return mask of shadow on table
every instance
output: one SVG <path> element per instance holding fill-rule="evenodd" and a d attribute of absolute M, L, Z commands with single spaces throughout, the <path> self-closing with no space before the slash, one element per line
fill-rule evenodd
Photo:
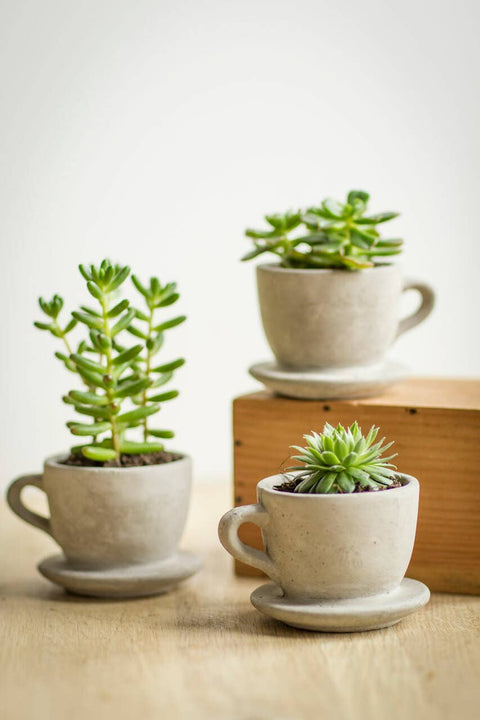
<path fill-rule="evenodd" d="M 76 620 L 96 616 L 98 610 L 102 607 L 102 621 L 107 623 L 111 617 L 112 627 L 117 627 L 119 614 L 127 630 L 140 626 L 151 629 L 152 633 L 173 632 L 191 636 L 211 636 L 216 634 L 225 639 L 231 636 L 285 638 L 293 641 L 318 640 L 338 642 L 348 637 L 359 637 L 359 633 L 323 633 L 297 629 L 265 616 L 251 606 L 247 594 L 234 602 L 228 597 L 216 599 L 199 592 L 193 586 L 183 585 L 165 594 L 140 598 L 103 598 L 76 595 L 36 578 L 0 584 L 0 600 L 5 601 L 20 599 L 35 608 L 51 611 L 59 610 L 70 611 Z M 361 633 L 361 637 L 380 636 L 393 630 L 387 629 Z"/>
<path fill-rule="evenodd" d="M 280 622 L 262 615 L 252 607 L 239 610 L 232 609 L 230 613 L 226 613 L 224 606 L 217 616 L 212 613 L 206 614 L 198 614 L 189 618 L 184 618 L 177 624 L 177 628 L 185 632 L 200 633 L 204 632 L 210 635 L 215 632 L 223 634 L 237 634 L 249 636 L 263 636 L 283 638 L 299 639 L 314 636 L 311 632 L 292 628 Z"/>
<path fill-rule="evenodd" d="M 107 605 L 118 606 L 125 603 L 140 603 L 148 601 L 153 602 L 164 596 L 159 595 L 136 598 L 107 598 L 78 595 L 56 586 L 52 584 L 46 584 L 39 579 L 33 578 L 29 580 L 10 582 L 0 582 L 0 596 L 2 600 L 14 599 L 29 600 L 34 604 L 39 604 L 52 603 L 60 605 L 82 606 L 101 605 Z"/>

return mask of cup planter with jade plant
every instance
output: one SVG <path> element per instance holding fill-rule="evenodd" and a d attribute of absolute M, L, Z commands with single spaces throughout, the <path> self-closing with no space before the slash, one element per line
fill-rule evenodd
<path fill-rule="evenodd" d="M 56 294 L 50 302 L 38 300 L 46 319 L 35 323 L 36 327 L 51 334 L 61 346 L 55 355 L 70 374 L 75 387 L 62 398 L 76 417 L 66 424 L 77 441 L 68 455 L 59 455 L 46 460 L 43 475 L 24 476 L 14 481 L 8 491 L 9 505 L 20 517 L 50 534 L 62 548 L 64 554 L 45 559 L 38 568 L 45 576 L 74 592 L 102 596 L 130 596 L 154 594 L 168 589 L 197 570 L 199 563 L 195 556 L 178 550 L 188 511 L 191 482 L 191 462 L 187 455 L 165 450 L 163 441 L 174 436 L 170 430 L 158 429 L 154 421 L 163 404 L 177 396 L 179 392 L 163 388 L 185 360 L 160 361 L 159 354 L 167 331 L 183 322 L 186 317 L 165 318 L 163 310 L 176 302 L 179 296 L 174 283 L 163 285 L 154 277 L 145 285 L 133 274 L 131 279 L 140 301 L 139 307 L 120 295 L 131 270 L 104 260 L 100 266 L 79 267 L 94 302 L 72 312 L 69 318 L 62 318 L 63 300 Z M 43 517 L 26 508 L 21 499 L 22 489 L 28 485 L 39 487 L 47 494 L 50 517 Z M 72 340 L 79 330 L 84 330 L 79 339 Z"/>
<path fill-rule="evenodd" d="M 252 603 L 261 611 L 288 624 L 306 629 L 332 631 L 356 631 L 390 626 L 429 601 L 429 592 L 424 584 L 404 577 L 413 549 L 418 511 L 419 483 L 414 477 L 399 473 L 391 462 L 394 455 L 384 456 L 392 444 L 377 439 L 378 428 L 372 427 L 365 437 L 354 422 L 350 428 L 325 426 L 323 432 L 305 435 L 306 447 L 294 447 L 293 464 L 284 475 L 277 475 L 261 480 L 257 487 L 258 504 L 236 507 L 220 520 L 219 534 L 222 544 L 236 558 L 266 573 L 274 582 L 256 589 L 251 597 Z M 261 527 L 266 552 L 251 548 L 238 540 L 238 528 L 248 521 Z"/>
<path fill-rule="evenodd" d="M 405 374 L 402 367 L 385 359 L 386 352 L 399 335 L 424 320 L 433 308 L 434 296 L 430 287 L 420 282 L 402 279 L 401 268 L 390 261 L 402 250 L 402 239 L 384 237 L 381 232 L 385 224 L 398 216 L 394 211 L 367 215 L 369 195 L 362 191 L 350 191 L 344 204 L 328 198 L 319 205 L 300 210 L 265 217 L 269 226 L 265 231 L 247 230 L 245 234 L 253 240 L 254 249 L 242 258 L 248 260 L 261 256 L 274 256 L 276 263 L 257 266 L 257 282 L 261 316 L 266 336 L 277 362 L 257 364 L 251 368 L 252 374 L 278 392 L 296 397 L 318 398 L 366 396 L 383 388 Z M 402 292 L 410 289 L 418 290 L 423 300 L 418 310 L 409 317 L 399 320 L 399 303 Z"/>

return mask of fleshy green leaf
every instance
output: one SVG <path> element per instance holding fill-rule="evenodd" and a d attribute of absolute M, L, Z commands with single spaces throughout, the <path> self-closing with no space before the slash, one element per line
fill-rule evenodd
<path fill-rule="evenodd" d="M 72 311 L 72 315 L 75 319 L 84 324 L 88 327 L 92 329 L 99 330 L 103 329 L 103 324 L 102 320 L 94 316 L 89 314 L 76 311 Z"/>
<path fill-rule="evenodd" d="M 67 426 L 74 435 L 85 436 L 91 435 L 94 436 L 101 433 L 111 430 L 111 424 L 108 422 L 101 422 L 89 424 L 83 424 L 72 421 L 67 423 Z"/>
<path fill-rule="evenodd" d="M 377 242 L 375 247 L 380 248 L 398 248 L 403 245 L 403 240 L 401 239 L 382 239 Z"/>
<path fill-rule="evenodd" d="M 262 239 L 277 238 L 281 234 L 278 230 L 268 231 L 270 230 L 264 231 L 257 231 L 252 229 L 248 229 L 245 231 L 245 235 L 253 239 Z"/>
<path fill-rule="evenodd" d="M 101 406 L 107 405 L 109 401 L 107 397 L 105 396 L 96 395 L 96 393 L 73 390 L 69 392 L 69 397 L 76 402 L 84 404 L 93 404 Z"/>
<path fill-rule="evenodd" d="M 340 472 L 337 477 L 337 483 L 340 488 L 347 493 L 352 493 L 355 488 L 355 484 L 349 475 L 345 472 Z"/>
<path fill-rule="evenodd" d="M 358 199 L 365 203 L 369 201 L 370 195 L 366 192 L 357 190 L 353 190 L 348 193 L 347 200 L 349 204 L 353 205 L 355 200 Z"/>
<path fill-rule="evenodd" d="M 266 252 L 270 251 L 270 248 L 266 247 L 258 247 L 241 257 L 241 261 L 247 261 L 253 259 L 262 254 Z"/>
<path fill-rule="evenodd" d="M 133 442 L 121 441 L 120 446 L 120 452 L 127 454 L 139 454 L 155 452 L 160 452 L 164 450 L 164 445 L 160 443 L 148 442 Z"/>
<path fill-rule="evenodd" d="M 342 204 L 328 197 L 322 204 L 324 210 L 331 218 L 336 219 L 341 219 L 343 215 L 344 208 Z"/>
<path fill-rule="evenodd" d="M 136 289 L 147 299 L 150 297 L 150 293 L 148 289 L 142 284 L 136 275 L 131 275 L 131 279 Z"/>
<path fill-rule="evenodd" d="M 82 311 L 83 311 L 88 314 L 98 318 L 102 318 L 101 317 L 100 313 L 89 307 L 84 305 L 81 305 L 80 307 Z"/>
<path fill-rule="evenodd" d="M 127 424 L 139 421 L 158 412 L 160 409 L 160 405 L 149 405 L 147 406 L 142 406 L 117 416 L 116 421 L 121 424 L 125 423 Z"/>
<path fill-rule="evenodd" d="M 111 336 L 116 336 L 120 332 L 125 329 L 127 329 L 135 317 L 135 309 L 129 309 L 118 321 L 111 330 Z"/>
<path fill-rule="evenodd" d="M 352 244 L 359 248 L 364 249 L 369 249 L 375 241 L 375 237 L 367 235 L 366 233 L 361 232 L 356 229 L 352 228 L 350 232 L 351 240 Z"/>
<path fill-rule="evenodd" d="M 92 407 L 75 404 L 75 411 L 81 414 L 93 417 L 97 419 L 107 419 L 111 417 L 112 411 L 107 407 L 95 406 L 97 407 Z"/>
<path fill-rule="evenodd" d="M 107 387 L 105 382 L 104 377 L 95 372 L 93 372 L 77 364 L 77 368 L 78 372 L 85 381 L 90 385 L 96 387 L 105 389 Z"/>
<path fill-rule="evenodd" d="M 386 222 L 397 217 L 398 217 L 399 213 L 393 212 L 387 212 L 365 217 L 356 219 L 356 223 L 360 225 L 361 224 L 374 225 Z"/>
<path fill-rule="evenodd" d="M 136 380 L 130 383 L 126 383 L 117 388 L 114 393 L 114 397 L 119 398 L 130 397 L 134 396 L 138 394 L 150 386 L 151 382 L 149 378 L 141 378 L 143 379 Z"/>
<path fill-rule="evenodd" d="M 115 276 L 113 280 L 110 284 L 109 289 L 110 292 L 117 289 L 124 282 L 130 273 L 130 269 L 127 265 L 118 271 Z"/>
<path fill-rule="evenodd" d="M 166 372 L 168 373 L 161 374 L 154 380 L 151 387 L 153 388 L 157 388 L 164 385 L 169 382 L 172 378 L 173 376 L 173 372 Z"/>
<path fill-rule="evenodd" d="M 387 256 L 396 255 L 401 253 L 401 248 L 397 247 L 379 247 L 377 246 L 369 250 L 364 251 L 364 254 L 369 257 L 382 256 Z"/>
<path fill-rule="evenodd" d="M 186 316 L 182 315 L 165 322 L 159 324 L 154 327 L 155 332 L 162 332 L 168 329 L 178 326 L 186 320 Z"/>
<path fill-rule="evenodd" d="M 156 402 L 161 403 L 175 398 L 179 395 L 179 391 L 175 390 L 172 390 L 167 392 L 159 394 L 153 396 L 148 398 L 149 402 Z"/>
<path fill-rule="evenodd" d="M 170 439 L 174 437 L 175 436 L 174 432 L 169 430 L 149 429 L 148 432 L 149 435 L 163 439 Z"/>
<path fill-rule="evenodd" d="M 135 358 L 139 355 L 143 348 L 143 345 L 138 344 L 120 353 L 117 357 L 113 359 L 112 363 L 116 366 L 131 362 Z"/>
<path fill-rule="evenodd" d="M 185 364 L 185 358 L 179 358 L 179 359 L 156 367 L 152 369 L 152 372 L 159 373 L 165 373 L 173 371 L 177 369 Z"/>
<path fill-rule="evenodd" d="M 337 477 L 336 473 L 327 473 L 323 477 L 319 483 L 318 491 L 321 493 L 329 493 Z"/>
<path fill-rule="evenodd" d="M 151 356 L 155 355 L 161 348 L 163 344 L 164 340 L 163 333 L 160 332 L 154 337 L 149 338 L 146 343 L 146 346 Z"/>
<path fill-rule="evenodd" d="M 112 319 L 116 317 L 129 307 L 129 303 L 128 299 L 124 299 L 119 302 L 112 308 L 110 309 L 108 313 L 108 317 Z"/>
<path fill-rule="evenodd" d="M 81 264 L 77 267 L 85 280 L 90 281 L 91 279 L 91 274 L 85 265 Z"/>
<path fill-rule="evenodd" d="M 139 319 L 145 322 L 148 322 L 149 319 L 147 315 L 141 311 L 137 309 L 135 311 L 135 315 L 137 319 Z"/>
<path fill-rule="evenodd" d="M 77 319 L 76 321 L 73 317 L 67 324 L 64 330 L 64 334 L 67 334 L 76 327 L 77 323 Z"/>
<path fill-rule="evenodd" d="M 166 298 L 156 303 L 155 307 L 166 307 L 173 304 L 178 300 L 180 296 L 179 293 L 173 293 Z"/>
<path fill-rule="evenodd" d="M 71 358 L 79 368 L 80 368 L 103 375 L 107 372 L 107 368 L 101 364 L 95 361 L 89 359 L 83 355 L 75 353 L 71 354 Z"/>
<path fill-rule="evenodd" d="M 96 446 L 89 445 L 87 446 L 83 446 L 81 450 L 82 453 L 85 457 L 95 461 L 102 462 L 107 462 L 113 460 L 117 458 L 117 454 L 115 450 L 107 448 Z"/>
<path fill-rule="evenodd" d="M 90 294 L 96 299 L 101 301 L 103 298 L 103 294 L 100 288 L 93 282 L 89 281 L 88 283 L 87 281 L 87 288 Z"/>
<path fill-rule="evenodd" d="M 125 329 L 131 334 L 143 340 L 147 340 L 147 335 L 140 330 L 136 327 L 132 325 L 131 325 Z"/>

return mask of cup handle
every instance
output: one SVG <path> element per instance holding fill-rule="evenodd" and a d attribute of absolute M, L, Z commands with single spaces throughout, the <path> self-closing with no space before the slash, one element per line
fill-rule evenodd
<path fill-rule="evenodd" d="M 267 553 L 251 547 L 242 542 L 238 536 L 238 530 L 241 525 L 248 522 L 252 522 L 260 528 L 264 528 L 268 524 L 269 516 L 262 504 L 252 504 L 235 508 L 226 513 L 220 520 L 218 531 L 220 541 L 227 551 L 235 558 L 264 572 L 275 582 L 279 582 L 279 578 L 274 565 Z"/>
<path fill-rule="evenodd" d="M 49 519 L 30 510 L 24 505 L 21 499 L 22 490 L 28 485 L 36 487 L 44 491 L 42 484 L 42 475 L 37 474 L 22 476 L 13 481 L 9 487 L 7 493 L 7 501 L 13 512 L 26 522 L 46 532 L 47 534 L 52 535 L 50 523 Z"/>
<path fill-rule="evenodd" d="M 435 302 L 435 294 L 433 289 L 428 284 L 412 279 L 406 279 L 403 285 L 402 292 L 410 290 L 417 290 L 421 296 L 421 303 L 419 307 L 414 313 L 400 321 L 398 330 L 397 337 L 422 322 L 432 312 Z"/>

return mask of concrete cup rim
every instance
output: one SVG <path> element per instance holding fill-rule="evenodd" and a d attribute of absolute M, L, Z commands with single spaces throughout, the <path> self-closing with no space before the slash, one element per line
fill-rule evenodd
<path fill-rule="evenodd" d="M 44 470 L 50 468 L 54 468 L 58 471 L 63 471 L 68 472 L 73 470 L 87 475 L 94 473 L 116 474 L 124 476 L 127 475 L 127 471 L 134 472 L 141 472 L 146 474 L 149 472 L 159 472 L 159 468 L 165 468 L 174 465 L 178 468 L 178 464 L 189 466 L 191 465 L 191 458 L 188 454 L 180 453 L 181 457 L 171 462 L 152 465 L 121 467 L 83 466 L 67 465 L 62 462 L 70 454 L 67 452 L 56 454 L 45 459 L 44 464 Z"/>
<path fill-rule="evenodd" d="M 392 488 L 376 492 L 333 494 L 292 493 L 279 491 L 274 489 L 274 485 L 280 484 L 285 474 L 276 474 L 262 479 L 257 485 L 257 491 L 261 491 L 269 495 L 277 498 L 281 497 L 288 501 L 329 502 L 345 502 L 345 498 L 350 498 L 350 501 L 359 502 L 368 502 L 368 499 L 378 502 L 380 498 L 386 499 L 398 496 L 398 493 L 418 493 L 420 485 L 418 479 L 413 476 L 398 472 L 396 474 L 402 482 L 402 487 Z M 301 471 L 297 471 L 289 474 L 294 476 Z"/>
<path fill-rule="evenodd" d="M 339 275 L 349 277 L 353 277 L 369 273 L 394 269 L 399 270 L 401 269 L 400 263 L 379 263 L 369 268 L 365 268 L 355 271 L 350 271 L 346 269 L 334 268 L 285 268 L 277 263 L 263 263 L 256 266 L 257 275 L 261 272 L 282 274 L 287 275 Z"/>

